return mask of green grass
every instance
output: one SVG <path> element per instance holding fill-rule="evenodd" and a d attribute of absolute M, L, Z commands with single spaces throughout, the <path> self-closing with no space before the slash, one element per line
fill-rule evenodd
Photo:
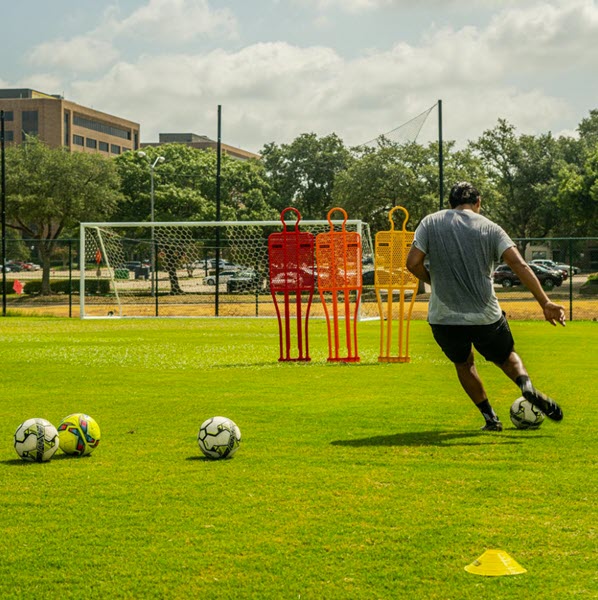
<path fill-rule="evenodd" d="M 562 402 L 566 419 L 559 425 L 546 421 L 538 432 L 517 431 L 509 425 L 508 408 L 519 392 L 492 364 L 478 364 L 492 402 L 507 427 L 501 434 L 481 434 L 482 419 L 458 386 L 453 369 L 435 345 L 426 322 L 412 323 L 411 364 L 378 364 L 378 322 L 360 323 L 360 365 L 326 364 L 326 324 L 313 320 L 310 330 L 311 364 L 278 363 L 278 329 L 274 320 L 229 320 L 93 321 L 11 318 L 0 321 L 1 392 L 0 397 L 0 592 L 2 598 L 48 597 L 71 598 L 440 599 L 598 598 L 596 518 L 598 491 L 595 393 L 598 329 L 595 323 L 571 323 L 564 329 L 537 322 L 512 322 L 517 346 L 537 386 Z M 90 457 L 78 459 L 56 455 L 47 465 L 20 462 L 11 444 L 17 424 L 30 417 L 45 417 L 55 424 L 72 411 L 91 414 L 102 427 L 102 442 Z M 195 438 L 201 421 L 216 414 L 231 417 L 244 434 L 241 448 L 231 461 L 202 460 Z M 503 549 L 529 571 L 521 576 L 484 578 L 463 569 L 487 549 Z"/>

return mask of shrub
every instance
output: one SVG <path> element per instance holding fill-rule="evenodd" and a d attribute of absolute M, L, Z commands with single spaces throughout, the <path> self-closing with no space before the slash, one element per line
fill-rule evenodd
<path fill-rule="evenodd" d="M 106 279 L 90 279 L 85 281 L 86 294 L 108 294 L 110 291 L 110 281 Z M 50 280 L 50 286 L 51 292 L 55 294 L 63 293 L 68 295 L 69 291 L 69 279 L 62 279 L 60 280 Z M 24 293 L 34 295 L 41 293 L 41 280 L 32 280 L 24 284 Z M 72 280 L 72 288 L 71 290 L 73 294 L 79 294 L 79 280 Z"/>
<path fill-rule="evenodd" d="M 580 288 L 580 293 L 588 295 L 598 294 L 598 273 L 589 274 L 587 280 Z"/>

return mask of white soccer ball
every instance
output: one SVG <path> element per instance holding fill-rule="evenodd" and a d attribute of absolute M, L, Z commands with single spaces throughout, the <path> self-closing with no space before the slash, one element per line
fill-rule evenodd
<path fill-rule="evenodd" d="M 41 418 L 33 418 L 25 421 L 18 427 L 14 435 L 14 446 L 17 453 L 23 460 L 34 462 L 44 462 L 49 461 L 59 447 L 59 438 L 57 430 L 49 421 Z"/>
<path fill-rule="evenodd" d="M 231 420 L 225 417 L 220 416 L 216 416 L 206 420 L 201 426 L 198 435 L 198 444 L 201 450 L 206 457 L 214 459 L 230 458 L 235 454 L 239 447 L 241 440 L 241 432 L 237 425 Z"/>
<path fill-rule="evenodd" d="M 510 409 L 510 419 L 517 429 L 535 429 L 539 428 L 545 417 L 544 413 L 534 406 L 527 400 L 523 397 L 519 397 L 512 405 Z"/>

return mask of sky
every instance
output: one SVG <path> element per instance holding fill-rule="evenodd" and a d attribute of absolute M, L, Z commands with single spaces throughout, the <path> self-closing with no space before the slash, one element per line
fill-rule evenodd
<path fill-rule="evenodd" d="M 189 132 L 216 138 L 218 105 L 222 105 L 222 142 L 258 153 L 266 143 L 287 144 L 303 133 L 336 134 L 349 146 L 360 145 L 407 122 L 442 101 L 443 138 L 462 147 L 504 118 L 514 125 L 518 133 L 574 135 L 578 124 L 598 103 L 598 0 L 79 0 L 0 0 L 2 21 L 0 88 L 31 88 L 141 123 L 141 142 L 157 141 L 159 132 Z M 438 136 L 438 111 L 434 107 L 423 126 L 419 140 L 425 142 Z"/>

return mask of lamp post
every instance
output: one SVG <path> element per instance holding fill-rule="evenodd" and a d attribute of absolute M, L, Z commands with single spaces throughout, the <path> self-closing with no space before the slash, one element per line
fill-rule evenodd
<path fill-rule="evenodd" d="M 154 273 L 156 272 L 155 255 L 154 229 L 153 225 L 154 221 L 155 197 L 154 172 L 157 165 L 163 163 L 166 159 L 162 156 L 158 156 L 152 163 L 150 158 L 149 167 L 150 165 L 150 220 L 152 224 L 151 231 L 151 268 L 152 272 L 151 281 L 151 294 L 153 297 L 155 293 L 154 278 Z M 147 154 L 141 150 L 137 152 L 138 157 L 146 158 Z"/>

